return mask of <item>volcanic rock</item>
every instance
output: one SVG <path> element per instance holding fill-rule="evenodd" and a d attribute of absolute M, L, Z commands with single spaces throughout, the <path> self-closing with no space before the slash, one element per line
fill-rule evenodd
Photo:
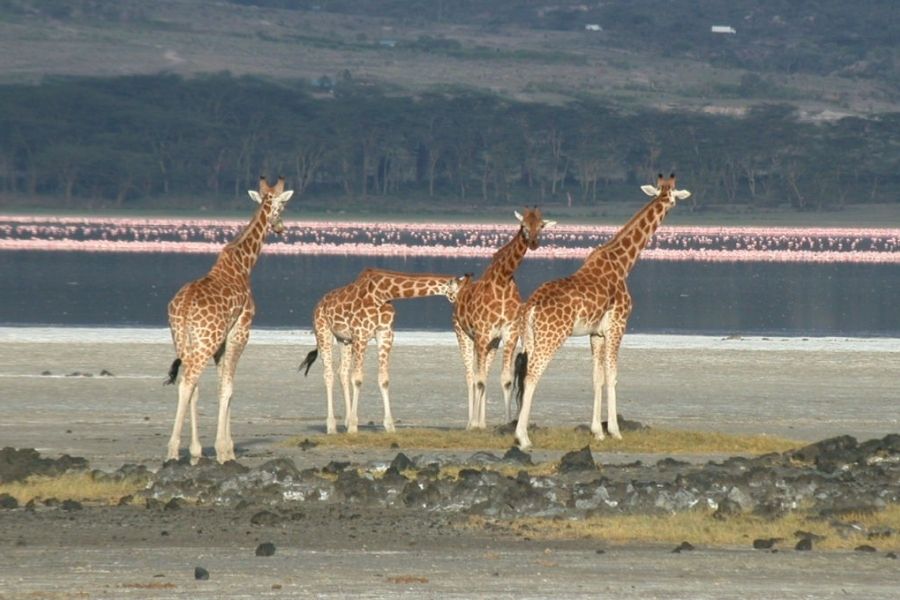
<path fill-rule="evenodd" d="M 275 545 L 269 542 L 265 542 L 258 545 L 255 551 L 255 555 L 263 557 L 273 556 L 275 553 Z"/>
<path fill-rule="evenodd" d="M 590 470 L 596 470 L 596 464 L 591 453 L 589 445 L 580 450 L 568 452 L 561 458 L 558 469 L 559 474 Z"/>

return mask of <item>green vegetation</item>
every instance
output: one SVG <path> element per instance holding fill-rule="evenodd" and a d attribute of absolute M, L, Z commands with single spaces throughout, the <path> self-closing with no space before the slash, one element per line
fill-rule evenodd
<path fill-rule="evenodd" d="M 861 203 L 898 201 L 883 192 L 896 187 L 900 170 L 900 52 L 893 0 L 851 4 L 837 0 L 778 2 L 687 0 L 556 4 L 524 0 L 366 0 L 233 0 L 216 4 L 190 1 L 13 0 L 0 6 L 0 34 L 16 51 L 0 58 L 0 206 L 19 209 L 110 210 L 234 210 L 260 173 L 286 175 L 307 209 L 386 214 L 442 213 L 448 206 L 463 215 L 536 202 L 588 214 L 612 214 L 611 203 L 637 200 L 636 187 L 660 172 L 676 171 L 693 193 L 693 212 L 760 212 L 788 206 L 797 214 Z M 711 34 L 713 24 L 734 26 L 736 34 Z"/>
<path fill-rule="evenodd" d="M 622 441 L 609 438 L 602 441 L 595 440 L 589 433 L 575 431 L 570 428 L 553 427 L 536 429 L 531 435 L 535 449 L 569 451 L 589 445 L 593 451 L 621 453 L 718 454 L 733 453 L 759 455 L 774 452 L 782 452 L 799 447 L 803 443 L 777 437 L 764 435 L 741 436 L 713 432 L 655 429 L 624 433 Z M 288 446 L 295 446 L 307 440 L 327 447 L 412 448 L 474 450 L 479 449 L 506 450 L 514 444 L 513 435 L 498 435 L 490 431 L 474 431 L 418 428 L 398 429 L 395 433 L 363 431 L 356 434 L 301 436 L 283 442 Z"/>
<path fill-rule="evenodd" d="M 277 82 L 219 74 L 184 79 L 175 75 L 139 76 L 105 79 L 48 79 L 44 84 L 0 86 L 0 191 L 11 203 L 42 196 L 69 208 L 171 206 L 193 197 L 192 205 L 225 210 L 243 202 L 244 190 L 255 187 L 259 172 L 289 176 L 291 186 L 311 202 L 366 205 L 387 198 L 410 213 L 418 204 L 514 205 L 560 203 L 595 207 L 620 199 L 635 200 L 635 189 L 657 171 L 677 171 L 694 194 L 691 202 L 699 210 L 711 204 L 765 208 L 787 202 L 800 211 L 840 206 L 846 202 L 897 201 L 880 193 L 897 185 L 900 168 L 900 113 L 870 119 L 848 118 L 819 125 L 801 121 L 789 105 L 759 106 L 742 118 L 641 109 L 626 112 L 589 99 L 560 106 L 520 103 L 481 93 L 390 95 L 346 75 L 334 83 L 328 98 L 318 97 L 307 83 Z"/>

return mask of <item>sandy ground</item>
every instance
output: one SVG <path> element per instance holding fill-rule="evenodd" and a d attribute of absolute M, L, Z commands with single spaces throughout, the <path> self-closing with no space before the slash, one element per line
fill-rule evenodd
<path fill-rule="evenodd" d="M 252 552 L 261 538 L 240 516 L 215 510 L 186 512 L 167 525 L 142 514 L 125 519 L 127 509 L 95 509 L 69 515 L 51 510 L 25 520 L 20 511 L 0 511 L 0 598 L 351 596 L 706 598 L 836 597 L 893 598 L 900 589 L 900 561 L 851 553 L 763 553 L 749 549 L 702 549 L 674 555 L 669 547 L 608 547 L 586 541 L 552 543 L 497 538 L 485 532 L 446 531 L 400 515 L 364 517 L 351 530 L 322 513 L 271 535 L 279 550 L 274 557 L 256 558 Z M 900 431 L 897 407 L 900 341 L 877 343 L 756 340 L 691 341 L 662 337 L 626 345 L 620 356 L 619 405 L 622 415 L 654 426 L 778 435 L 812 441 L 842 433 L 865 439 Z M 33 447 L 52 458 L 63 453 L 86 457 L 94 468 L 114 469 L 126 462 L 157 467 L 162 461 L 174 411 L 176 389 L 160 385 L 174 355 L 162 332 L 150 342 L 98 341 L 97 336 L 56 342 L 0 330 L 0 446 Z M 264 335 L 254 338 L 241 361 L 236 380 L 233 429 L 241 462 L 251 464 L 286 455 L 300 466 L 322 466 L 332 459 L 362 462 L 394 455 L 360 450 L 299 450 L 278 445 L 287 437 L 324 431 L 324 390 L 319 362 L 305 379 L 295 368 L 311 346 L 306 335 L 290 339 Z M 465 392 L 458 352 L 445 340 L 431 344 L 399 339 L 391 370 L 393 410 L 399 426 L 465 426 Z M 541 383 L 536 396 L 533 421 L 543 425 L 576 425 L 590 420 L 590 353 L 577 343 L 559 353 Z M 216 410 L 214 370 L 209 368 L 201 384 L 201 435 L 208 454 L 212 454 Z M 361 405 L 361 423 L 382 421 L 371 349 Z M 498 424 L 502 411 L 496 372 L 491 375 L 489 422 Z M 205 518 L 208 536 L 162 535 L 160 530 L 194 531 Z M 200 564 L 211 572 L 209 581 L 194 581 L 192 569 Z M 598 462 L 624 459 L 597 453 Z"/>

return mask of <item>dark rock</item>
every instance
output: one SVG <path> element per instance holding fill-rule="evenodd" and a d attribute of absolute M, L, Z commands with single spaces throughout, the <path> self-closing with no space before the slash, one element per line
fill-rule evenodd
<path fill-rule="evenodd" d="M 5 447 L 0 452 L 0 483 L 7 483 L 19 481 L 23 481 L 30 476 L 39 475 L 52 477 L 63 473 L 69 470 L 80 470 L 88 468 L 88 462 L 83 458 L 64 455 L 57 459 L 42 458 L 35 449 L 15 449 L 11 447 Z"/>
<path fill-rule="evenodd" d="M 503 455 L 502 460 L 505 462 L 509 462 L 524 465 L 532 465 L 533 463 L 531 455 L 523 451 L 516 446 L 513 446 Z"/>
<path fill-rule="evenodd" d="M 826 536 L 821 535 L 803 530 L 796 530 L 794 533 L 794 537 L 801 539 L 809 539 L 815 542 L 819 542 L 825 540 Z"/>
<path fill-rule="evenodd" d="M 113 373 L 105 369 L 102 369 L 100 372 L 100 376 L 108 377 L 112 377 L 114 376 Z"/>
<path fill-rule="evenodd" d="M 307 438 L 296 445 L 302 450 L 305 451 L 315 447 L 319 444 L 311 441 Z"/>
<path fill-rule="evenodd" d="M 795 550 L 800 551 L 811 551 L 813 547 L 813 540 L 810 538 L 803 538 L 797 542 L 795 546 Z"/>
<path fill-rule="evenodd" d="M 182 498 L 174 497 L 162 506 L 164 511 L 173 511 L 180 510 L 186 502 Z"/>
<path fill-rule="evenodd" d="M 719 501 L 717 510 L 713 514 L 713 518 L 720 520 L 726 520 L 729 518 L 740 515 L 743 511 L 742 506 L 737 502 L 727 497 Z"/>
<path fill-rule="evenodd" d="M 676 553 L 680 553 L 684 551 L 692 551 L 695 549 L 693 545 L 686 541 L 684 541 L 671 552 Z"/>
<path fill-rule="evenodd" d="M 858 443 L 854 437 L 846 435 L 824 440 L 811 444 L 793 452 L 791 456 L 797 460 L 814 463 L 818 469 L 827 472 L 833 472 L 857 461 L 859 457 L 856 451 Z"/>
<path fill-rule="evenodd" d="M 83 505 L 79 502 L 71 499 L 67 499 L 62 502 L 60 506 L 61 509 L 67 511 L 75 511 L 83 509 Z"/>
<path fill-rule="evenodd" d="M 283 519 L 275 513 L 266 510 L 255 513 L 251 518 L 249 523 L 259 526 L 271 526 L 278 525 Z"/>
<path fill-rule="evenodd" d="M 874 553 L 878 551 L 877 550 L 876 548 L 870 545 L 867 545 L 863 544 L 865 545 L 860 545 L 855 548 L 854 550 L 858 552 Z"/>
<path fill-rule="evenodd" d="M 898 559 L 898 555 L 894 552 L 892 551 L 885 554 L 886 558 L 893 559 L 895 560 Z"/>
<path fill-rule="evenodd" d="M 269 542 L 265 542 L 258 545 L 255 552 L 255 555 L 264 557 L 273 556 L 275 553 L 275 545 Z"/>
<path fill-rule="evenodd" d="M 209 580 L 209 572 L 205 568 L 197 566 L 194 571 L 195 580 Z"/>
<path fill-rule="evenodd" d="M 19 504 L 16 498 L 6 493 L 2 493 L 4 494 L 0 494 L 0 509 L 14 509 L 18 508 Z"/>
<path fill-rule="evenodd" d="M 52 375 L 52 372 L 48 370 L 46 370 L 41 373 L 42 376 L 48 376 Z"/>
<path fill-rule="evenodd" d="M 288 481 L 296 479 L 300 476 L 300 472 L 293 461 L 287 458 L 279 458 L 270 460 L 256 468 L 255 471 L 269 474 L 277 481 Z"/>
<path fill-rule="evenodd" d="M 596 464 L 591 453 L 589 445 L 580 450 L 568 452 L 561 458 L 558 469 L 559 474 L 591 470 L 596 470 Z"/>
<path fill-rule="evenodd" d="M 331 461 L 322 469 L 324 473 L 332 474 L 336 474 L 340 473 L 350 466 L 350 462 L 344 461 Z"/>
<path fill-rule="evenodd" d="M 782 541 L 782 538 L 762 538 L 753 540 L 753 549 L 770 549 L 778 542 Z"/>
<path fill-rule="evenodd" d="M 402 452 L 397 454 L 390 464 L 390 468 L 395 469 L 398 473 L 407 470 L 415 468 L 415 463 Z"/>

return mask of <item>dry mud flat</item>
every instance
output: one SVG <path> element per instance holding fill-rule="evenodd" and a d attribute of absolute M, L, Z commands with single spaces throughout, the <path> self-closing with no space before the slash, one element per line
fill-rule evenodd
<path fill-rule="evenodd" d="M 896 500 L 898 482 L 896 437 L 896 350 L 827 350 L 625 347 L 620 368 L 620 407 L 630 417 L 649 424 L 719 431 L 771 433 L 807 440 L 836 439 L 808 448 L 802 457 L 624 457 L 594 452 L 599 470 L 577 453 L 566 459 L 583 467 L 555 476 L 519 476 L 522 458 L 514 453 L 424 453 L 402 448 L 388 452 L 362 449 L 288 448 L 279 444 L 290 436 L 318 434 L 324 421 L 320 372 L 298 377 L 295 366 L 309 348 L 308 341 L 250 344 L 237 373 L 234 429 L 239 451 L 238 465 L 161 465 L 174 402 L 173 389 L 160 386 L 172 354 L 162 335 L 160 344 L 6 339 L 0 350 L 0 446 L 35 449 L 54 466 L 62 453 L 81 457 L 108 477 L 148 476 L 150 488 L 121 506 L 100 507 L 56 501 L 0 510 L 0 598 L 302 597 L 309 596 L 719 598 L 895 598 L 900 587 L 900 563 L 887 553 L 896 531 L 868 531 L 878 552 L 832 551 L 795 551 L 796 538 L 762 551 L 747 545 L 673 553 L 674 545 L 610 545 L 592 540 L 546 541 L 496 528 L 464 526 L 474 517 L 491 524 L 534 514 L 565 520 L 625 511 L 680 511 L 700 503 L 716 510 L 777 514 L 799 501 L 812 503 L 824 519 L 815 534 L 840 535 L 847 510 L 872 509 Z M 463 427 L 465 416 L 460 361 L 451 346 L 404 347 L 398 344 L 392 367 L 393 412 L 403 425 Z M 590 378 L 586 349 L 565 349 L 546 376 L 534 419 L 541 424 L 578 424 L 587 421 Z M 214 380 L 207 376 L 201 394 L 201 436 L 210 446 L 215 414 Z M 368 371 L 363 403 L 365 419 L 380 420 L 374 373 Z M 413 471 L 389 468 L 401 452 L 413 462 Z M 562 457 L 537 450 L 531 459 L 562 461 Z M 453 479 L 442 476 L 451 462 L 461 471 Z M 256 556 L 261 544 L 272 544 L 273 555 Z M 493 391 L 490 417 L 495 423 L 499 412 Z M 500 465 L 512 470 L 508 476 L 489 472 Z M 195 579 L 197 566 L 207 571 L 208 579 Z"/>

